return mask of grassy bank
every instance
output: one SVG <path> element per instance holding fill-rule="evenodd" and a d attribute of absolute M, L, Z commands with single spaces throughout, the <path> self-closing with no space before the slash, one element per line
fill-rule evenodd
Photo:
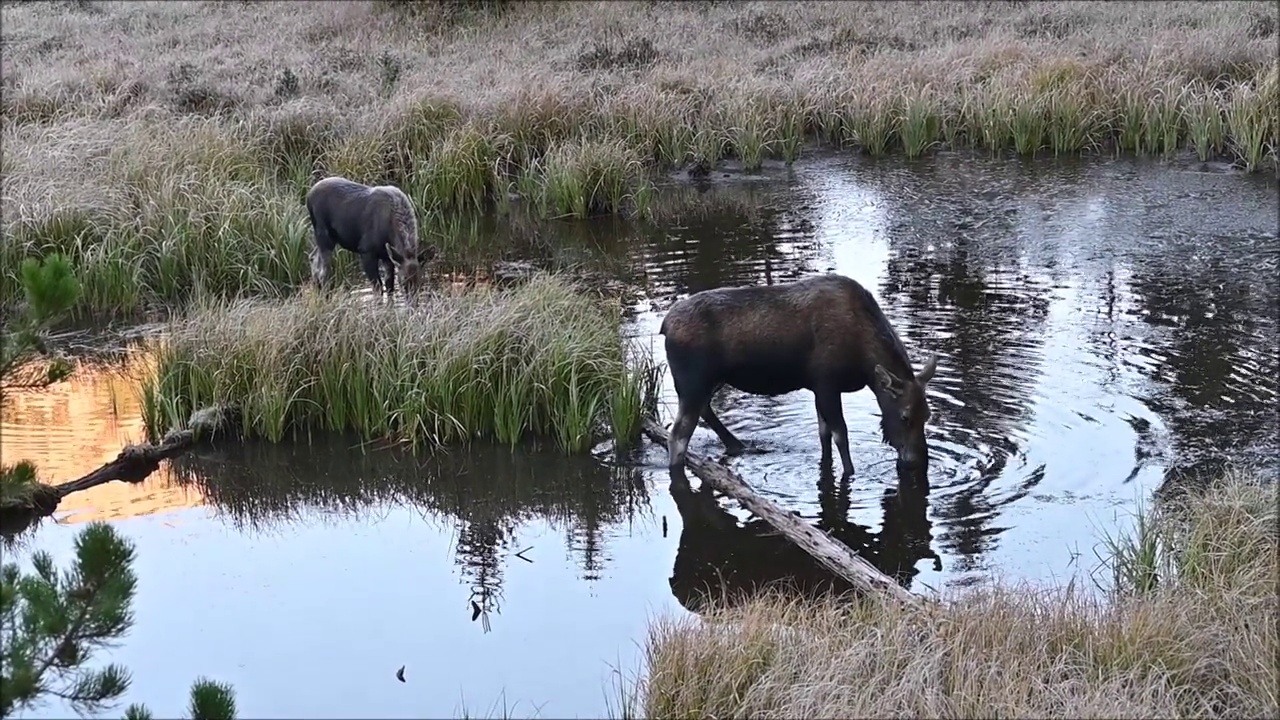
<path fill-rule="evenodd" d="M 826 3 L 704 2 L 454 2 L 437 3 L 97 2 L 6 3 L 3 9 L 3 267 L 28 254 L 67 251 L 83 273 L 86 307 L 99 309 L 183 299 L 196 287 L 223 295 L 293 288 L 307 272 L 301 194 L 316 170 L 403 186 L 430 219 L 478 208 L 517 192 L 538 214 L 561 216 L 645 209 L 656 169 L 705 168 L 730 155 L 753 167 L 766 158 L 793 159 L 815 142 L 873 153 L 923 154 L 948 145 L 1045 156 L 1111 150 L 1163 155 L 1190 150 L 1203 159 L 1225 156 L 1253 169 L 1275 166 L 1277 139 L 1277 6 L 1268 2 L 1124 2 Z"/>
<path fill-rule="evenodd" d="M 511 290 L 475 289 L 456 297 L 440 296 L 413 306 L 390 307 L 373 302 L 336 302 L 311 293 L 283 301 L 244 300 L 199 308 L 173 328 L 157 349 L 155 376 L 144 385 L 144 415 L 149 434 L 160 435 L 196 408 L 225 402 L 241 409 L 243 433 L 273 440 L 311 429 L 353 431 L 369 439 L 391 436 L 416 444 L 449 444 L 479 437 L 513 445 L 531 436 L 551 440 L 564 451 L 583 452 L 607 433 L 624 446 L 638 438 L 640 417 L 655 403 L 657 374 L 646 356 L 629 358 L 619 336 L 620 313 L 576 292 L 569 284 L 548 275 Z"/>
<path fill-rule="evenodd" d="M 1277 485 L 1245 475 L 1231 475 L 1206 494 L 1144 516 L 1132 534 L 1107 541 L 1111 584 L 1105 594 L 1073 584 L 1055 591 L 1002 587 L 978 588 L 950 598 L 943 607 L 925 615 L 878 603 L 809 605 L 768 598 L 699 620 L 657 623 L 650 632 L 644 715 L 649 718 L 720 717 L 1273 717 L 1280 713 L 1278 573 Z"/>

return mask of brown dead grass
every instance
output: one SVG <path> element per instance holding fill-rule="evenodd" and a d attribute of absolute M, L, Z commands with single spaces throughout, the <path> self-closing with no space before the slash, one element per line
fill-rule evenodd
<path fill-rule="evenodd" d="M 985 587 L 954 596 L 925 614 L 881 602 L 801 604 L 771 596 L 697 620 L 660 621 L 651 628 L 643 709 L 648 718 L 1051 717 L 1071 718 L 1276 717 L 1280 712 L 1277 540 L 1276 484 L 1237 472 L 1201 498 L 1143 521 L 1132 536 L 1113 542 L 1114 586 L 1101 596 L 1077 585 L 1050 591 L 1026 587 Z M 1133 574 L 1135 557 L 1145 572 Z"/>
<path fill-rule="evenodd" d="M 516 193 L 546 215 L 580 215 L 641 209 L 648 203 L 652 170 L 706 167 L 729 155 L 755 166 L 764 158 L 795 159 L 806 142 L 915 155 L 946 146 L 1061 154 L 1111 149 L 1164 155 L 1188 150 L 1261 168 L 1280 143 L 1277 8 L 1272 2 L 462 2 L 10 2 L 3 5 L 3 91 L 0 116 L 6 261 L 59 250 L 89 275 L 87 301 L 103 307 L 169 299 L 193 283 L 220 293 L 293 287 L 305 273 L 305 227 L 299 198 L 317 172 L 401 185 L 429 217 L 455 215 Z M 178 237 L 186 251 L 157 251 Z"/>

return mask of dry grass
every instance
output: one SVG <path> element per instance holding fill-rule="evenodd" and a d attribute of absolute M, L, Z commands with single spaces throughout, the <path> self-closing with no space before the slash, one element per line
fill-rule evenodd
<path fill-rule="evenodd" d="M 726 717 L 819 718 L 876 717 L 1010 717 L 1063 718 L 1276 717 L 1280 712 L 1277 541 L 1277 502 L 1275 482 L 1235 473 L 1206 495 L 1146 517 L 1133 535 L 1109 541 L 1114 584 L 1100 595 L 1073 585 L 1054 591 L 990 586 L 960 594 L 925 614 L 878 602 L 808 604 L 769 597 L 698 620 L 657 622 L 648 640 L 648 677 L 642 688 L 646 718 Z"/>
<path fill-rule="evenodd" d="M 283 301 L 248 300 L 198 307 L 157 344 L 154 373 L 144 381 L 143 400 L 147 432 L 155 438 L 178 425 L 195 409 L 226 404 L 239 409 L 243 434 L 278 441 L 291 434 L 316 430 L 353 431 L 371 440 L 390 436 L 419 445 L 440 445 L 486 438 L 513 445 L 528 439 L 547 439 L 566 452 L 584 452 L 607 436 L 621 449 L 638 439 L 642 414 L 654 412 L 659 369 L 643 354 L 630 359 L 619 335 L 620 309 L 604 307 L 558 277 L 542 275 L 508 291 L 479 286 L 457 296 L 437 295 L 416 304 L 385 307 L 378 302 L 334 302 L 311 291 Z"/>
<path fill-rule="evenodd" d="M 1254 169 L 1273 163 L 1280 140 L 1277 119 L 1276 5 L 1269 2 L 987 2 L 962 3 L 774 2 L 29 2 L 3 5 L 3 130 L 4 267 L 29 254 L 68 251 L 85 273 L 87 307 L 106 308 L 182 299 L 196 286 L 223 294 L 259 293 L 293 287 L 306 273 L 306 230 L 299 199 L 315 170 L 399 185 L 434 219 L 519 195 L 547 215 L 577 215 L 645 209 L 650 200 L 652 170 L 675 167 L 704 168 L 729 155 L 751 168 L 766 158 L 795 159 L 806 142 L 916 155 L 945 146 L 1062 154 L 1107 149 L 1163 154 L 1189 149 L 1207 159 L 1223 153 Z"/>

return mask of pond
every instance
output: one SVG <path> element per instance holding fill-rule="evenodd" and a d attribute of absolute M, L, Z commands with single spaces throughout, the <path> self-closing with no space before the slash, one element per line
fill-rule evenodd
<path fill-rule="evenodd" d="M 929 488 L 898 487 L 892 450 L 881 443 L 875 402 L 867 391 L 843 398 L 857 472 L 845 483 L 820 468 L 816 420 L 810 393 L 763 399 L 725 391 L 713 402 L 719 416 L 742 439 L 767 450 L 727 461 L 763 494 L 839 537 L 913 590 L 949 588 L 999 577 L 1050 583 L 1094 568 L 1097 541 L 1161 487 L 1241 461 L 1275 464 L 1277 368 L 1277 182 L 1213 167 L 1118 160 L 1024 163 L 947 154 L 919 162 L 824 156 L 750 177 L 735 171 L 678 192 L 702 198 L 649 224 L 605 220 L 555 229 L 613 254 L 612 266 L 644 290 L 627 332 L 663 359 L 658 325 L 673 298 L 716 286 L 780 282 L 828 269 L 856 278 L 876 295 L 919 367 L 931 351 L 941 357 L 931 396 Z M 639 672 L 648 620 L 698 608 L 697 589 L 722 578 L 731 586 L 782 577 L 821 582 L 823 573 L 758 522 L 743 526 L 734 503 L 668 489 L 664 450 L 649 443 L 620 463 L 481 447 L 418 458 L 344 438 L 322 437 L 310 445 L 225 444 L 179 460 L 136 488 L 115 483 L 64 500 L 58 524 L 46 523 L 24 542 L 66 561 L 82 522 L 106 518 L 138 545 L 136 626 L 112 657 L 134 674 L 130 696 L 169 718 L 183 713 L 190 681 L 203 674 L 234 684 L 242 717 L 405 717 L 486 716 L 599 717 L 618 705 L 618 670 L 629 681 Z M 45 392 L 12 396 L 4 411 L 3 458 L 32 458 L 51 482 L 75 478 L 142 436 L 139 404 L 119 367 L 88 365 L 78 376 Z M 715 434 L 700 426 L 690 450 L 720 457 Z M 667 375 L 662 396 L 663 421 L 669 424 L 676 400 Z M 48 704 L 30 717 L 66 717 L 66 708 Z"/>

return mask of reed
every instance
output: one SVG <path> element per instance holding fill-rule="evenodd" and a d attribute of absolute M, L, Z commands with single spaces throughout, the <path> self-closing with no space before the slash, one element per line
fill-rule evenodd
<path fill-rule="evenodd" d="M 1074 580 L 1064 588 L 1049 589 L 992 584 L 950 595 L 934 610 L 923 612 L 878 599 L 800 601 L 776 593 L 696 618 L 655 621 L 647 642 L 647 677 L 641 679 L 643 715 L 649 718 L 704 717 L 1273 717 L 1280 711 L 1280 688 L 1274 663 L 1280 648 L 1280 616 L 1275 599 L 1278 537 L 1274 479 L 1238 471 L 1179 509 L 1148 512 L 1130 533 L 1105 538 L 1111 585 L 1095 595 Z"/>
<path fill-rule="evenodd" d="M 534 194 L 534 202 L 546 215 L 582 217 L 619 211 L 629 205 L 639 212 L 645 212 L 653 190 L 645 176 L 645 169 L 635 149 L 621 140 L 600 140 L 583 137 L 574 142 L 557 146 L 531 165 L 525 176 L 530 179 L 522 186 Z"/>
<path fill-rule="evenodd" d="M 1146 109 L 1144 133 L 1145 137 L 1144 150 L 1147 154 L 1168 157 L 1172 157 L 1182 146 L 1181 142 L 1184 136 L 1184 109 L 1188 105 L 1182 101 L 1182 95 L 1188 91 L 1187 87 L 1169 83 L 1157 91 L 1154 97 L 1150 98 Z"/>
<path fill-rule="evenodd" d="M 900 104 L 899 129 L 905 155 L 910 158 L 918 157 L 937 144 L 937 139 L 940 133 L 941 120 L 936 109 L 934 93 L 930 86 L 905 95 Z"/>
<path fill-rule="evenodd" d="M 1189 105 L 1185 115 L 1189 139 L 1197 158 L 1204 163 L 1222 152 L 1227 134 L 1222 102 L 1219 94 L 1213 89 L 1201 84 L 1189 91 L 1198 99 Z"/>
<path fill-rule="evenodd" d="M 338 302 L 314 292 L 282 301 L 244 300 L 198 306 L 191 316 L 176 323 L 155 348 L 155 371 L 143 384 L 144 417 L 149 434 L 160 435 L 197 408 L 226 402 L 240 409 L 243 434 L 275 441 L 314 430 L 353 431 L 367 438 L 394 437 L 418 447 L 486 439 L 512 445 L 530 439 L 548 440 L 567 453 L 585 452 L 606 435 L 615 435 L 623 446 L 637 438 L 639 418 L 654 403 L 658 371 L 643 353 L 628 358 L 618 333 L 621 314 L 587 298 L 562 279 L 545 275 L 509 291 L 478 287 L 457 296 L 434 296 L 409 305 L 387 306 L 377 302 Z"/>
<path fill-rule="evenodd" d="M 1272 68 L 1269 72 L 1248 83 L 1242 83 L 1235 87 L 1226 106 L 1226 125 L 1231 146 L 1248 171 L 1259 170 L 1268 154 L 1274 159 L 1280 150 L 1280 103 L 1280 69 Z"/>
<path fill-rule="evenodd" d="M 502 180 L 500 160 L 507 138 L 493 136 L 472 122 L 440 138 L 433 143 L 426 162 L 406 178 L 406 185 L 416 189 L 419 204 L 426 208 L 447 211 L 484 211 L 487 201 L 499 188 Z"/>
<path fill-rule="evenodd" d="M 873 156 L 885 155 L 898 142 L 899 134 L 896 120 L 900 116 L 901 96 L 883 94 L 883 90 L 876 88 L 855 96 L 854 103 L 855 107 L 849 110 L 844 125 L 846 132 L 844 139 L 845 145 L 852 145 Z"/>

